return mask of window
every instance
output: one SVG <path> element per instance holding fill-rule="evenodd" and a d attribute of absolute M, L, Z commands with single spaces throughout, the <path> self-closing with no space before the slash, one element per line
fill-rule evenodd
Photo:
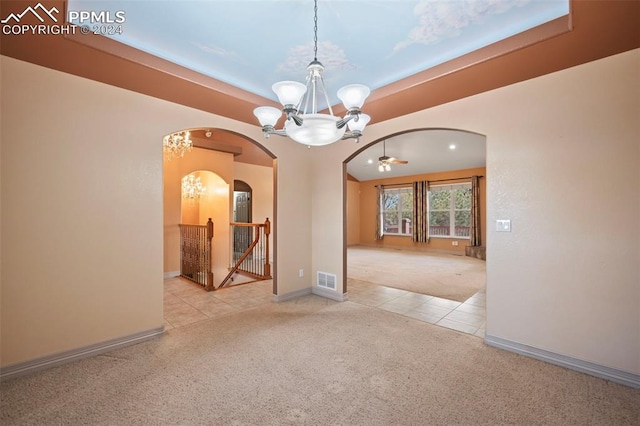
<path fill-rule="evenodd" d="M 400 235 L 412 235 L 413 189 L 404 187 L 406 188 L 387 188 L 383 189 L 381 210 L 383 229 L 383 234 Z"/>
<path fill-rule="evenodd" d="M 466 238 L 470 238 L 471 214 L 471 183 L 462 184 L 431 186 L 429 194 L 429 232 L 431 237 L 445 237 Z"/>

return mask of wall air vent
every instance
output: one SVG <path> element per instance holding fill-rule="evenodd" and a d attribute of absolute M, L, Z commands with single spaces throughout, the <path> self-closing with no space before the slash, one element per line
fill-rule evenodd
<path fill-rule="evenodd" d="M 318 271 L 317 274 L 317 283 L 318 287 L 320 287 L 336 291 L 337 276 L 336 275 Z"/>

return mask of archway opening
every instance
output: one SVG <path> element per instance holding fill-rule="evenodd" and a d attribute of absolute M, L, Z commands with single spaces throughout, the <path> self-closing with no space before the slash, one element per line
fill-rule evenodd
<path fill-rule="evenodd" d="M 364 147 L 345 161 L 345 191 L 344 284 L 350 300 L 376 306 L 429 322 L 456 326 L 471 334 L 484 334 L 486 274 L 486 262 L 469 254 L 471 248 L 483 246 L 486 232 L 486 139 L 483 135 L 455 129 L 418 129 L 381 138 Z M 474 189 L 480 194 L 473 198 Z"/>
<path fill-rule="evenodd" d="M 164 162 L 163 172 L 164 212 L 164 247 L 165 325 L 170 328 L 183 325 L 220 314 L 223 307 L 226 313 L 230 308 L 244 309 L 249 302 L 269 303 L 273 294 L 277 294 L 277 283 L 275 279 L 266 281 L 259 286 L 262 291 L 246 291 L 232 303 L 223 296 L 227 287 L 218 287 L 229 273 L 232 266 L 234 211 L 238 201 L 234 192 L 236 181 L 244 182 L 251 189 L 244 219 L 250 221 L 255 219 L 262 223 L 268 218 L 275 223 L 275 207 L 276 165 L 275 156 L 255 141 L 231 131 L 210 128 L 180 130 L 182 134 L 187 130 L 194 147 L 183 155 Z M 191 225 L 205 227 L 210 217 L 213 225 L 212 252 L 213 281 L 216 286 L 215 291 L 207 292 L 196 283 L 180 278 L 181 260 L 181 225 Z M 274 226 L 271 230 L 267 260 L 271 276 L 275 277 Z M 182 184 L 185 178 L 191 181 L 191 189 L 185 191 Z M 231 285 L 250 280 L 230 280 Z M 204 189 L 200 195 L 193 186 Z"/>

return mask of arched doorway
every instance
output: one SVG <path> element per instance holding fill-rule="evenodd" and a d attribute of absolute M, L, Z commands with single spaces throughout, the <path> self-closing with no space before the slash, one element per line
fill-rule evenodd
<path fill-rule="evenodd" d="M 234 180 L 233 201 L 233 222 L 240 223 L 252 223 L 252 190 L 249 184 L 240 180 Z M 252 241 L 251 232 L 251 228 L 238 226 L 233 228 L 232 242 L 234 258 L 238 257 L 248 248 Z"/>
<path fill-rule="evenodd" d="M 234 180 L 233 195 L 233 221 L 243 223 L 252 223 L 252 189 L 250 185 L 243 181 L 239 180 Z"/>
<path fill-rule="evenodd" d="M 481 220 L 474 226 L 482 236 L 486 235 L 486 139 L 483 135 L 455 129 L 419 129 L 391 135 L 375 141 L 354 154 L 345 161 L 345 258 L 344 278 L 350 299 L 432 323 L 457 329 L 472 334 L 484 334 L 486 271 L 486 261 L 465 255 L 468 247 L 485 241 L 472 242 L 470 235 L 472 210 L 478 212 Z M 472 187 L 479 188 L 481 196 L 472 203 Z M 467 312 L 453 313 L 458 308 Z M 423 212 L 416 216 L 416 208 Z M 421 232 L 414 232 L 418 226 Z"/>
<path fill-rule="evenodd" d="M 215 238 L 211 238 L 211 262 L 210 266 L 213 276 L 213 285 L 219 285 L 221 279 L 225 276 L 230 258 L 227 227 L 219 225 L 229 223 L 230 197 L 230 185 L 218 174 L 208 170 L 195 170 L 181 177 L 181 226 L 194 225 L 204 227 L 209 220 L 218 225 L 215 230 Z"/>
<path fill-rule="evenodd" d="M 276 184 L 275 157 L 256 142 L 236 133 L 219 129 L 202 128 L 188 130 L 194 147 L 183 155 L 164 162 L 163 172 L 164 192 L 164 263 L 165 289 L 169 280 L 176 282 L 171 294 L 165 293 L 165 319 L 170 325 L 177 326 L 220 314 L 221 309 L 229 309 L 229 305 L 243 306 L 257 299 L 254 294 L 251 301 L 247 300 L 222 301 L 224 290 L 206 293 L 195 284 L 181 281 L 180 276 L 180 223 L 191 223 L 203 226 L 211 216 L 214 221 L 213 253 L 214 259 L 214 280 L 217 284 L 228 275 L 233 256 L 233 232 L 230 224 L 234 222 L 235 181 L 245 182 L 246 187 L 238 187 L 241 191 L 251 193 L 246 199 L 252 206 L 247 205 L 245 220 L 256 220 L 263 222 L 267 217 L 275 222 L 275 207 L 274 188 Z M 200 180 L 200 185 L 206 188 L 205 195 L 195 202 L 186 200 L 182 195 L 181 180 L 192 174 Z M 277 283 L 275 279 L 265 283 L 263 302 L 269 302 L 273 294 L 277 294 Z M 195 301 L 202 293 L 208 301 Z M 275 259 L 271 245 L 270 260 Z M 180 307 L 183 302 L 189 306 Z"/>

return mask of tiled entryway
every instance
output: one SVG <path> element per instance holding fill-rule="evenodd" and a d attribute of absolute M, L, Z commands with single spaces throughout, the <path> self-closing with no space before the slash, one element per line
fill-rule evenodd
<path fill-rule="evenodd" d="M 464 302 L 459 302 L 451 300 L 378 285 L 361 281 L 357 281 L 348 284 L 348 293 L 350 301 L 392 312 L 422 321 L 484 338 L 486 319 L 486 292 L 482 289 Z"/>
<path fill-rule="evenodd" d="M 198 285 L 182 278 L 176 277 L 164 280 L 164 321 L 165 329 L 176 328 L 203 320 L 217 317 L 271 302 L 273 284 L 272 280 L 268 280 L 251 283 L 217 291 L 208 292 Z"/>
<path fill-rule="evenodd" d="M 348 300 L 353 302 L 388 311 L 428 323 L 456 330 L 468 334 L 484 338 L 485 328 L 485 290 L 480 291 L 462 303 L 450 300 L 363 282 L 348 284 Z M 271 303 L 273 282 L 269 280 L 240 285 L 219 291 L 207 292 L 197 285 L 181 278 L 177 277 L 164 280 L 164 315 L 165 329 L 171 329 L 250 308 L 267 303 Z"/>

